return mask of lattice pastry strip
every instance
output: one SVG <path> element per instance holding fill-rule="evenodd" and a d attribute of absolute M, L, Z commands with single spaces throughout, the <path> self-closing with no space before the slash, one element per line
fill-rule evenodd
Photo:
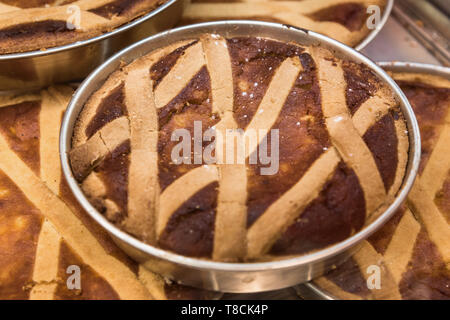
<path fill-rule="evenodd" d="M 213 236 L 211 248 L 201 249 L 203 253 L 210 249 L 212 259 L 231 261 L 246 259 L 270 259 L 270 250 L 288 228 L 302 218 L 301 213 L 314 204 L 327 184 L 331 183 L 337 170 L 352 170 L 364 200 L 363 220 L 381 210 L 395 195 L 402 181 L 406 165 L 408 145 L 403 118 L 397 112 L 392 93 L 369 73 L 365 76 L 372 91 L 365 98 L 353 103 L 351 111 L 347 104 L 354 97 L 346 82 L 352 77 L 359 80 L 358 67 L 335 59 L 327 50 L 316 48 L 303 49 L 292 44 L 287 45 L 292 56 L 279 58 L 277 66 L 268 68 L 270 76 L 262 77 L 265 87 L 259 96 L 251 118 L 243 125 L 237 113 L 238 96 L 252 95 L 247 82 L 239 79 L 236 58 L 233 46 L 240 41 L 270 41 L 262 40 L 224 39 L 216 35 L 206 35 L 198 39 L 175 44 L 139 59 L 111 76 L 102 88 L 93 95 L 86 105 L 77 123 L 70 157 L 73 169 L 87 195 L 108 217 L 130 233 L 152 244 L 175 240 L 168 235 L 179 212 L 191 201 L 198 202 L 196 208 L 201 212 L 202 200 L 192 200 L 208 190 L 218 190 L 218 203 L 214 205 Z M 297 92 L 316 92 L 322 103 L 319 112 L 323 113 L 324 132 L 332 137 L 310 162 L 310 168 L 275 199 L 249 224 L 250 200 L 256 179 L 247 173 L 252 168 L 241 163 L 178 167 L 161 171 L 165 155 L 163 139 L 171 134 L 164 127 L 190 126 L 196 116 L 206 116 L 198 112 L 191 118 L 185 118 L 192 108 L 210 108 L 211 115 L 207 121 L 219 131 L 240 128 L 244 139 L 259 130 L 269 130 L 282 121 L 289 101 L 293 101 L 303 77 L 311 77 L 310 89 Z M 396 159 L 387 184 L 382 164 L 374 160 L 373 152 L 377 152 L 371 137 L 377 133 L 384 120 L 392 125 L 387 132 L 396 140 L 390 144 Z M 96 197 L 91 190 L 111 187 L 111 180 L 106 181 L 107 175 L 121 173 L 123 180 L 133 167 L 133 160 L 142 177 L 148 177 L 147 191 L 143 192 L 138 180 L 127 179 L 123 185 L 114 187 L 129 190 L 127 201 L 120 203 L 107 196 Z M 142 202 L 149 189 L 152 205 L 144 208 L 146 217 L 134 214 L 130 209 Z M 121 164 L 130 161 L 131 165 L 106 174 L 104 163 L 112 164 L 114 157 L 121 157 Z M 248 145 L 245 151 L 245 158 L 249 158 L 265 136 L 257 136 L 256 144 Z M 159 176 L 156 180 L 155 165 L 139 166 L 146 158 L 154 164 L 158 160 Z M 148 239 L 141 229 L 126 227 L 141 222 L 145 223 Z M 280 44 L 266 43 L 266 50 L 280 51 Z M 241 69 L 250 70 L 252 61 L 243 58 Z M 147 129 L 139 133 L 132 124 L 145 124 Z M 216 152 L 219 159 L 223 157 L 227 148 L 227 144 Z M 161 118 L 166 112 L 172 115 L 165 125 Z M 109 116 L 106 109 L 114 104 L 114 117 Z M 149 143 L 141 146 L 143 133 Z M 133 111 L 138 104 L 141 108 L 141 115 Z M 184 103 L 184 109 L 169 111 Z M 169 172 L 167 184 L 161 175 Z M 312 63 L 318 67 L 317 80 Z M 258 48 L 259 44 L 249 43 L 250 48 Z M 201 93 L 203 86 L 207 88 L 207 95 Z M 310 121 L 311 116 L 306 115 L 302 120 Z M 129 143 L 138 147 L 125 149 Z M 397 120 L 393 122 L 391 114 L 396 114 Z M 186 103 L 183 97 L 190 94 Z M 198 102 L 202 94 L 204 102 Z"/>
<path fill-rule="evenodd" d="M 192 297 L 199 298 L 206 297 L 203 292 L 165 283 L 163 279 L 130 261 L 112 242 L 106 234 L 82 210 L 73 198 L 62 176 L 58 148 L 60 122 L 67 104 L 74 90 L 68 87 L 55 87 L 39 93 L 20 96 L 3 96 L 0 109 L 1 118 L 0 131 L 0 199 L 2 206 L 0 213 L 0 235 L 2 246 L 0 257 L 0 297 L 4 299 L 131 299 L 158 299 Z M 65 272 L 70 265 L 79 265 L 81 273 L 81 290 L 68 290 L 66 283 L 70 275 Z"/>
<path fill-rule="evenodd" d="M 324 34 L 349 45 L 356 46 L 371 31 L 367 28 L 366 21 L 369 15 L 365 12 L 369 6 L 378 6 L 382 11 L 386 4 L 386 0 L 332 0 L 274 1 L 269 0 L 259 1 L 248 0 L 238 1 L 218 1 L 200 0 L 192 3 L 184 13 L 182 24 L 215 20 L 238 19 L 248 19 L 278 22 L 311 30 Z"/>
<path fill-rule="evenodd" d="M 315 281 L 318 286 L 339 298 L 349 299 L 368 298 L 397 299 L 447 299 L 450 295 L 448 288 L 450 281 L 449 261 L 450 233 L 448 207 L 443 205 L 448 197 L 447 185 L 450 163 L 447 156 L 450 130 L 449 122 L 450 116 L 450 82 L 440 77 L 425 74 L 405 73 L 394 73 L 393 76 L 408 96 L 417 115 L 423 138 L 423 150 L 420 176 L 418 177 L 405 205 L 387 225 L 364 244 L 365 248 L 370 248 L 371 254 L 367 254 L 363 259 L 353 259 L 354 264 L 349 263 L 330 274 Z M 361 282 L 360 288 L 356 290 L 356 285 L 351 288 L 344 283 L 355 283 L 359 273 L 368 278 L 367 267 L 371 265 L 382 266 L 387 270 L 381 275 L 381 289 L 373 290 L 362 289 L 366 284 Z M 433 108 L 433 118 L 430 114 L 429 108 Z"/>

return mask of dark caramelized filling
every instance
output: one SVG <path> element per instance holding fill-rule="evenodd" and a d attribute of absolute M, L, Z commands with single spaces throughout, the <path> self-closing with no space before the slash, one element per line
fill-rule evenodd
<path fill-rule="evenodd" d="M 386 192 L 388 192 L 394 181 L 396 175 L 398 159 L 398 154 L 397 150 L 398 146 L 398 142 L 394 118 L 391 111 L 383 117 L 376 123 L 364 134 L 363 138 L 371 152 L 383 180 Z"/>
<path fill-rule="evenodd" d="M 379 81 L 375 74 L 368 68 L 362 64 L 358 64 L 350 62 L 344 62 L 343 67 L 345 79 L 347 83 L 346 97 L 346 101 L 352 115 L 356 113 L 356 112 L 363 103 L 375 94 L 379 86 Z"/>
<path fill-rule="evenodd" d="M 342 4 L 338 4 L 318 11 L 310 15 L 311 18 L 317 21 L 329 21 L 336 22 L 344 26 L 351 31 L 355 31 L 359 30 L 363 27 L 366 17 L 366 8 L 362 4 L 356 3 L 344 3 Z"/>
<path fill-rule="evenodd" d="M 178 141 L 171 141 L 172 134 L 176 129 L 183 128 L 189 131 L 192 137 L 194 137 L 194 121 L 201 121 L 203 133 L 204 132 L 221 120 L 217 115 L 212 115 L 210 92 L 210 78 L 206 67 L 203 67 L 184 89 L 166 106 L 159 110 L 159 123 L 160 127 L 158 147 L 159 161 L 159 179 L 161 190 L 162 191 L 174 181 L 190 170 L 198 166 L 194 162 L 193 156 L 191 156 L 191 164 L 177 164 L 173 163 L 171 156 L 174 146 L 178 144 Z M 203 141 L 202 150 L 211 143 Z"/>
<path fill-rule="evenodd" d="M 107 19 L 111 19 L 114 16 L 120 16 L 124 14 L 132 8 L 132 7 L 137 5 L 138 3 L 144 1 L 142 0 L 136 0 L 132 1 L 126 0 L 117 0 L 99 7 L 94 9 L 88 10 L 93 13 L 101 16 Z"/>
<path fill-rule="evenodd" d="M 251 38 L 246 37 L 244 38 L 233 38 L 228 40 L 228 46 L 231 58 L 234 83 L 234 117 L 240 128 L 244 128 L 248 125 L 262 100 L 276 70 L 287 57 L 299 56 L 304 49 L 294 45 L 283 44 L 276 41 L 251 37 Z"/>
<path fill-rule="evenodd" d="M 108 282 L 103 278 L 88 265 L 82 262 L 82 259 L 63 241 L 61 243 L 60 250 L 58 272 L 58 278 L 61 279 L 57 286 L 55 293 L 55 300 L 90 300 L 94 299 L 111 300 L 119 300 L 120 298 Z M 71 275 L 67 273 L 68 268 L 73 265 L 80 267 L 81 283 L 81 289 L 69 289 L 66 280 Z"/>
<path fill-rule="evenodd" d="M 368 240 L 378 253 L 384 255 L 395 232 L 407 208 L 405 202 L 396 212 L 392 218 L 378 231 L 371 236 Z"/>
<path fill-rule="evenodd" d="M 94 134 L 104 126 L 114 120 L 123 116 L 127 115 L 127 110 L 124 101 L 124 84 L 120 84 L 117 88 L 113 89 L 109 95 L 104 98 L 98 107 L 95 115 L 86 128 L 85 132 L 88 138 L 92 137 Z"/>
<path fill-rule="evenodd" d="M 184 53 L 186 49 L 195 44 L 199 41 L 193 41 L 193 42 L 182 47 L 178 48 L 166 56 L 161 59 L 151 67 L 150 71 L 151 77 L 153 81 L 153 88 L 155 89 L 158 85 L 174 66 L 178 60 Z"/>
<path fill-rule="evenodd" d="M 348 272 L 348 270 L 357 270 L 359 269 L 358 265 L 352 257 L 350 257 L 336 269 L 333 270 L 326 274 L 326 278 L 334 283 L 344 290 L 344 291 L 364 297 L 368 297 L 370 294 L 366 281 L 363 277 L 360 272 Z"/>
<path fill-rule="evenodd" d="M 442 189 L 437 193 L 435 201 L 437 205 L 440 210 L 444 215 L 445 216 L 448 223 L 450 224 L 450 172 L 448 173 L 447 174 L 447 178 L 444 182 Z"/>
<path fill-rule="evenodd" d="M 450 89 L 432 87 L 418 82 L 397 81 L 397 82 L 407 97 L 414 111 L 419 124 L 421 136 L 422 155 L 420 167 L 420 173 L 424 169 L 429 157 L 440 134 L 440 127 L 445 123 L 445 119 L 450 101 Z"/>
<path fill-rule="evenodd" d="M 20 41 L 20 40 L 38 35 L 47 34 L 51 34 L 67 32 L 72 32 L 72 30 L 68 29 L 66 21 L 52 20 L 33 22 L 15 25 L 10 27 L 4 28 L 0 30 L 0 41 L 5 40 L 14 39 L 14 41 Z"/>
<path fill-rule="evenodd" d="M 0 170 L 0 189 L 2 194 L 0 198 L 0 269 L 2 273 L 0 288 L 0 296 L 4 299 L 20 300 L 29 298 L 29 286 L 32 282 L 34 265 L 35 261 L 36 247 L 41 229 L 43 218 L 40 212 L 28 199 L 7 175 Z"/>
<path fill-rule="evenodd" d="M 94 171 L 98 172 L 106 187 L 106 194 L 107 198 L 115 202 L 120 209 L 120 216 L 117 216 L 114 222 L 119 222 L 124 218 L 123 216 L 127 214 L 128 194 L 128 174 L 129 164 L 130 142 L 128 139 L 106 157 L 102 164 L 97 167 Z"/>
<path fill-rule="evenodd" d="M 41 101 L 33 101 L 31 102 L 24 102 L 16 105 L 0 108 L 0 131 L 5 137 L 12 150 L 39 176 L 40 174 L 40 141 L 39 116 L 41 105 Z"/>
<path fill-rule="evenodd" d="M 364 224 L 366 213 L 364 195 L 356 175 L 354 171 L 341 162 L 338 167 L 333 176 L 325 185 L 320 194 L 304 211 L 294 224 L 290 226 L 273 246 L 271 252 L 276 255 L 303 254 L 313 250 L 324 248 L 330 245 L 344 240 L 350 236 L 356 231 L 360 230 Z"/>
<path fill-rule="evenodd" d="M 159 244 L 164 249 L 171 250 L 183 255 L 198 257 L 210 257 L 213 249 L 214 229 L 215 216 L 217 203 L 217 195 L 218 183 L 214 182 L 198 192 L 187 201 L 179 208 L 175 212 L 171 217 L 159 240 Z"/>
<path fill-rule="evenodd" d="M 435 245 L 429 239 L 426 232 L 423 228 L 417 238 L 413 252 L 412 258 L 399 284 L 400 292 L 403 299 L 420 300 L 450 300 L 450 272 L 446 264 Z"/>

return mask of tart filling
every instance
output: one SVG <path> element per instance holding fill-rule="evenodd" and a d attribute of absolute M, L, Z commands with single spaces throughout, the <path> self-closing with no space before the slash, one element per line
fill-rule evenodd
<path fill-rule="evenodd" d="M 391 203 L 400 187 L 405 173 L 409 145 L 405 121 L 391 90 L 366 66 L 337 58 L 328 50 L 318 47 L 305 47 L 264 38 L 248 37 L 226 39 L 218 35 L 205 34 L 199 38 L 176 43 L 148 54 L 114 73 L 86 104 L 76 124 L 70 156 L 73 171 L 90 202 L 112 222 L 125 231 L 150 244 L 184 255 L 223 261 L 248 261 L 277 259 L 318 250 L 344 240 L 362 228 L 367 221 Z"/>

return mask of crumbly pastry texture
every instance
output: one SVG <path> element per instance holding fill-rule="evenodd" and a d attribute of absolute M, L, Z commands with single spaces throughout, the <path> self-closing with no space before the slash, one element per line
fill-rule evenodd
<path fill-rule="evenodd" d="M 367 12 L 368 6 L 379 6 L 381 15 L 388 1 L 384 0 L 295 0 L 291 1 L 267 0 L 193 0 L 184 13 L 181 23 L 186 24 L 218 20 L 230 20 L 246 19 L 281 23 L 310 30 L 321 33 L 351 46 L 356 46 L 371 32 L 366 23 L 370 16 Z"/>
<path fill-rule="evenodd" d="M 367 67 L 348 61 L 338 59 L 329 51 L 319 47 L 304 47 L 263 38 L 247 37 L 226 39 L 217 35 L 205 35 L 198 38 L 176 43 L 157 50 L 116 71 L 87 102 L 77 121 L 70 158 L 73 171 L 90 202 L 111 221 L 124 230 L 147 243 L 187 256 L 224 261 L 262 261 L 296 256 L 324 248 L 345 239 L 359 230 L 391 202 L 402 183 L 407 162 L 408 140 L 404 118 L 389 88 Z M 173 130 L 187 129 L 194 138 L 194 121 L 201 121 L 204 130 L 213 127 L 222 134 L 229 129 L 241 129 L 245 137 L 253 131 L 279 129 L 279 171 L 273 175 L 260 175 L 263 163 L 197 165 L 193 164 L 174 164 L 171 159 L 172 148 L 179 142 L 170 141 Z M 245 150 L 247 159 L 257 148 L 254 144 Z"/>
<path fill-rule="evenodd" d="M 58 152 L 59 130 L 63 113 L 73 93 L 73 88 L 61 86 L 33 94 L 0 96 L 0 299 L 199 299 L 212 297 L 209 293 L 165 282 L 162 278 L 148 271 L 125 256 L 113 243 L 105 232 L 89 218 L 73 197 L 62 175 Z M 81 277 L 81 289 L 74 288 L 68 289 L 67 282 L 73 273 L 69 267 L 78 265 Z"/>
<path fill-rule="evenodd" d="M 391 75 L 396 80 L 408 98 L 417 116 L 422 138 L 422 156 L 419 175 L 407 200 L 390 221 L 381 230 L 365 241 L 360 251 L 343 265 L 329 274 L 314 281 L 315 285 L 339 299 L 450 299 L 450 160 L 449 156 L 450 122 L 450 81 L 435 75 L 412 73 L 395 73 Z M 366 269 L 372 265 L 379 266 L 381 271 L 381 288 L 377 290 L 369 290 L 365 281 L 370 275 Z"/>
<path fill-rule="evenodd" d="M 70 0 L 0 0 L 0 54 L 15 53 L 46 49 L 88 39 L 110 31 L 154 9 L 165 2 L 165 0 Z"/>

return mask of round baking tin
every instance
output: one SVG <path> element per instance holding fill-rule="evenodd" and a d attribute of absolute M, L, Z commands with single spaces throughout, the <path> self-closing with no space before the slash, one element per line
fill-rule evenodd
<path fill-rule="evenodd" d="M 450 80 L 450 68 L 445 67 L 436 65 L 418 63 L 410 62 L 378 62 L 377 64 L 385 70 L 392 72 L 420 73 L 429 74 L 443 77 Z M 340 298 L 321 288 L 317 285 L 313 283 L 306 283 L 296 287 L 298 294 L 305 299 L 335 300 L 339 300 Z"/>
<path fill-rule="evenodd" d="M 284 288 L 308 281 L 342 262 L 354 252 L 356 245 L 381 227 L 393 214 L 405 198 L 413 183 L 417 173 L 420 156 L 420 134 L 414 114 L 405 96 L 392 79 L 379 67 L 373 62 L 353 49 L 327 37 L 316 33 L 275 23 L 248 21 L 219 21 L 188 26 L 164 32 L 141 41 L 115 55 L 91 74 L 80 86 L 68 107 L 63 120 L 60 139 L 60 153 L 64 175 L 75 196 L 83 207 L 104 229 L 108 231 L 119 246 L 129 255 L 149 269 L 181 283 L 205 289 L 227 292 L 256 292 Z M 223 263 L 186 257 L 145 244 L 113 225 L 88 202 L 72 173 L 68 156 L 70 150 L 74 126 L 80 112 L 89 98 L 121 64 L 130 62 L 156 49 L 174 42 L 193 38 L 204 33 L 220 34 L 225 37 L 244 36 L 256 36 L 272 38 L 281 41 L 294 41 L 303 45 L 321 45 L 333 51 L 337 56 L 368 65 L 383 81 L 389 84 L 399 101 L 407 123 L 410 140 L 410 150 L 406 176 L 398 196 L 385 212 L 361 231 L 344 241 L 317 252 L 290 259 L 259 263 Z"/>
<path fill-rule="evenodd" d="M 392 11 L 394 3 L 394 0 L 387 0 L 387 2 L 383 12 L 380 20 L 374 29 L 356 46 L 355 45 L 355 50 L 359 51 L 363 49 L 375 38 L 385 25 Z"/>
<path fill-rule="evenodd" d="M 113 30 L 96 37 L 62 46 L 54 47 L 44 50 L 0 55 L 0 91 L 24 91 L 42 88 L 52 84 L 77 81 L 81 80 L 113 54 L 131 44 L 158 32 L 171 28 L 178 23 L 189 0 L 168 0 L 168 1 L 147 14 Z"/>

